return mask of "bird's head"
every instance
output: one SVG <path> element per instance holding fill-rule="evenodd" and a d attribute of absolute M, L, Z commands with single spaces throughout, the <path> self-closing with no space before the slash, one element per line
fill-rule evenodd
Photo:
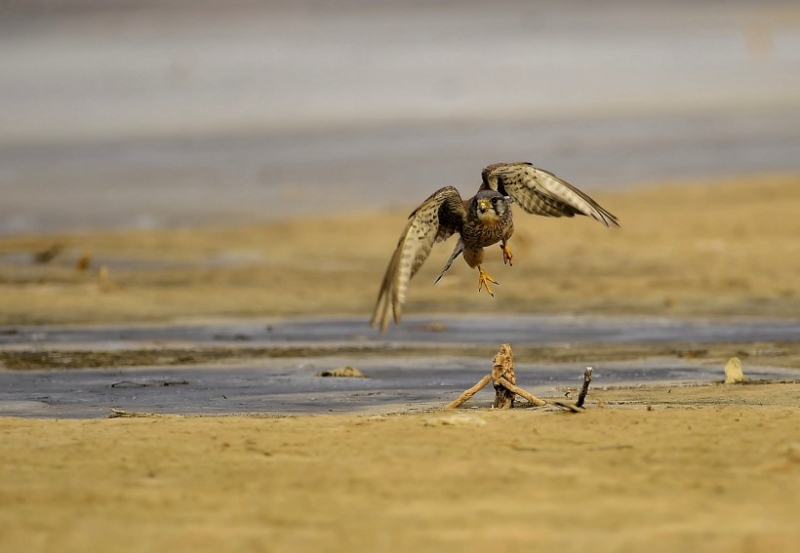
<path fill-rule="evenodd" d="M 510 211 L 511 199 L 504 196 L 493 190 L 481 190 L 473 199 L 471 205 L 471 210 L 474 216 L 484 224 L 491 226 L 495 224 Z"/>

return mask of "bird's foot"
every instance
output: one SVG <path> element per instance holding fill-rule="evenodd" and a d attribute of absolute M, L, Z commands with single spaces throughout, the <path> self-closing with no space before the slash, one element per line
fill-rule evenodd
<path fill-rule="evenodd" d="M 501 248 L 503 253 L 504 264 L 507 263 L 511 266 L 513 266 L 513 254 L 508 246 L 504 244 L 501 244 Z"/>
<path fill-rule="evenodd" d="M 484 286 L 489 294 L 494 298 L 494 294 L 489 283 L 500 284 L 490 276 L 478 265 L 479 275 L 479 287 L 478 291 L 480 292 Z"/>

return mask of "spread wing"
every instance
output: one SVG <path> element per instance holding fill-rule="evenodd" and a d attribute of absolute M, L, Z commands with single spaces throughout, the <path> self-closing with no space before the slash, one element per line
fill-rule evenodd
<path fill-rule="evenodd" d="M 483 171 L 483 183 L 480 190 L 491 189 L 513 198 L 527 212 L 539 215 L 555 217 L 581 215 L 588 216 L 607 226 L 619 226 L 618 219 L 586 194 L 565 181 L 546 171 L 535 167 L 529 163 L 500 163 L 486 167 Z"/>
<path fill-rule="evenodd" d="M 399 324 L 410 281 L 428 257 L 434 244 L 448 238 L 453 234 L 459 232 L 466 217 L 466 210 L 459 192 L 453 187 L 449 186 L 436 191 L 411 214 L 386 271 L 370 324 L 372 326 L 379 322 L 381 333 L 385 332 L 391 318 Z"/>

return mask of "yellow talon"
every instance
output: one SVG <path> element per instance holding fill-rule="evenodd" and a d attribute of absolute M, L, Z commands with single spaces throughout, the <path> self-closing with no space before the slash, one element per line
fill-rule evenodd
<path fill-rule="evenodd" d="M 484 286 L 485 286 L 488 293 L 493 297 L 495 297 L 489 283 L 500 284 L 486 273 L 483 270 L 480 266 L 478 266 L 479 274 L 479 287 L 478 291 L 480 292 Z"/>
<path fill-rule="evenodd" d="M 504 264 L 507 263 L 511 266 L 513 266 L 513 254 L 509 247 L 505 244 L 501 244 L 501 248 L 503 253 Z"/>

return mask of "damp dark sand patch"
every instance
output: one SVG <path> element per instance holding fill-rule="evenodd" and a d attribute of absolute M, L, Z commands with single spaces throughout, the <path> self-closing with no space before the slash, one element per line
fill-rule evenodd
<path fill-rule="evenodd" d="M 161 366 L 169 367 L 194 366 L 265 359 L 308 360 L 324 357 L 356 359 L 381 355 L 387 358 L 424 358 L 434 355 L 438 358 L 469 356 L 479 359 L 491 357 L 493 347 L 486 345 L 470 346 L 390 345 L 360 345 L 241 347 L 219 347 L 199 346 L 193 347 L 129 348 L 113 350 L 71 349 L 67 347 L 38 348 L 34 351 L 11 349 L 0 350 L 0 363 L 5 369 L 15 371 L 53 369 L 68 370 Z M 581 362 L 590 363 L 656 358 L 695 359 L 707 363 L 714 363 L 735 355 L 756 364 L 800 369 L 800 342 L 745 342 L 696 344 L 680 343 L 649 345 L 601 344 L 580 344 L 564 346 L 515 347 L 515 357 L 524 362 L 545 362 L 562 363 Z"/>

